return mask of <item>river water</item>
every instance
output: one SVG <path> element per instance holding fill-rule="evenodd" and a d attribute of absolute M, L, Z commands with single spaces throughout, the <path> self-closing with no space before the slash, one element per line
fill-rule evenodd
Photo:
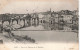
<path fill-rule="evenodd" d="M 27 27 L 25 27 L 17 30 L 25 30 L 29 31 L 31 30 L 34 31 L 32 30 L 37 31 L 47 31 L 60 30 L 71 31 L 73 29 L 65 25 L 61 24 L 53 24 L 47 23 L 43 23 L 41 24 L 36 24 L 30 25 Z"/>

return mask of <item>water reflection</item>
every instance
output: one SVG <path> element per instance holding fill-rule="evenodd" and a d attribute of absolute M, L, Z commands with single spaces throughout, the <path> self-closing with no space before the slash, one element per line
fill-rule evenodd
<path fill-rule="evenodd" d="M 45 28 L 43 29 L 52 30 L 64 30 L 69 28 L 71 29 L 73 28 L 68 27 L 63 24 L 56 24 L 58 23 L 53 24 L 47 23 L 43 23 L 43 25 L 41 25 Z"/>

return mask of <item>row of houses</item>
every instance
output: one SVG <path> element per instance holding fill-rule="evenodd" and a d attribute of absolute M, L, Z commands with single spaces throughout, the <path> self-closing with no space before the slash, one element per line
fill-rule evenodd
<path fill-rule="evenodd" d="M 78 31 L 78 10 L 71 11 L 67 10 L 61 10 L 63 11 L 56 12 L 52 11 L 54 12 L 49 11 L 42 13 L 39 14 L 39 17 L 43 17 L 42 18 L 42 21 L 52 24 L 61 24 L 65 25 L 74 29 L 77 29 Z M 41 19 L 41 18 L 40 18 L 40 19 Z"/>

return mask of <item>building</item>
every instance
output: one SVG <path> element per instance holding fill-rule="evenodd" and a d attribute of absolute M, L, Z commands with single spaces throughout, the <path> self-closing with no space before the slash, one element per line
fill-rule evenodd
<path fill-rule="evenodd" d="M 78 22 L 79 24 L 79 19 L 78 10 L 74 10 L 73 13 L 72 24 L 73 22 L 72 29 L 74 30 L 78 30 L 79 25 Z"/>
<path fill-rule="evenodd" d="M 39 24 L 40 24 L 44 23 L 44 19 L 43 21 L 44 14 L 40 13 L 38 14 L 39 20 Z"/>
<path fill-rule="evenodd" d="M 63 14 L 68 15 L 72 15 L 72 11 L 68 10 L 62 10 L 58 13 L 62 15 Z"/>
<path fill-rule="evenodd" d="M 55 12 L 52 12 L 51 16 L 52 16 L 54 20 L 55 21 L 53 22 L 58 24 L 59 16 L 59 14 Z"/>
<path fill-rule="evenodd" d="M 63 21 L 67 24 L 72 24 L 72 19 L 73 15 L 60 15 L 63 16 Z"/>
<path fill-rule="evenodd" d="M 43 14 L 43 17 L 42 17 L 45 22 L 49 23 L 50 21 L 51 16 L 51 12 L 49 11 L 41 13 Z"/>
<path fill-rule="evenodd" d="M 52 17 L 49 18 L 49 23 L 53 25 L 54 23 L 55 25 L 54 21 L 54 18 Z"/>
<path fill-rule="evenodd" d="M 50 19 L 51 15 L 49 14 L 45 14 L 43 18 L 44 21 L 49 23 L 50 21 Z"/>
<path fill-rule="evenodd" d="M 75 24 L 79 25 L 78 24 L 78 20 L 79 20 L 77 16 L 78 15 L 74 15 L 72 19 L 72 23 Z"/>

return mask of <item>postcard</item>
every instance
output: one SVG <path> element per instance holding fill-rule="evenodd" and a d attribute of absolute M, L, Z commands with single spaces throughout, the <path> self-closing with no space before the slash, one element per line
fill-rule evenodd
<path fill-rule="evenodd" d="M 78 7 L 79 1 L 77 0 L 0 0 L 0 50 L 79 50 L 79 5 Z"/>

